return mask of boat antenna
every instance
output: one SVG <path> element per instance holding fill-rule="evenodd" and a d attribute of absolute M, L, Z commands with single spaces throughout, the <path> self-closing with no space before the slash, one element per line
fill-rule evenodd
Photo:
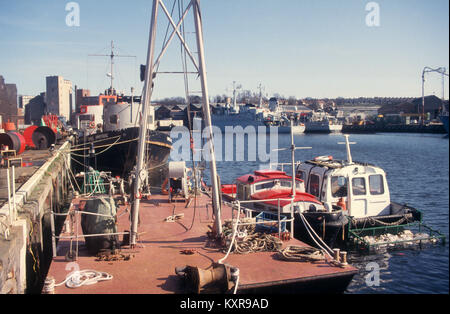
<path fill-rule="evenodd" d="M 131 57 L 136 58 L 136 56 L 128 55 L 118 55 L 114 53 L 114 43 L 115 42 L 111 41 L 111 52 L 109 55 L 103 54 L 91 54 L 87 56 L 93 56 L 110 57 L 110 64 L 111 72 L 107 74 L 110 78 L 110 92 L 112 95 L 113 91 L 113 86 L 114 76 L 113 72 L 114 68 L 114 58 L 117 57 Z"/>
<path fill-rule="evenodd" d="M 347 155 L 347 160 L 348 164 L 353 164 L 351 153 L 350 146 L 352 144 L 356 144 L 356 142 L 349 142 L 349 136 L 348 134 L 344 134 L 345 140 L 347 141 L 343 142 L 338 142 L 338 144 L 344 144 L 346 145 Z"/>

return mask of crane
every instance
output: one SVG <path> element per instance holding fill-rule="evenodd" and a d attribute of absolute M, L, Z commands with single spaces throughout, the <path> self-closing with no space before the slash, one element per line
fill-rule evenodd
<path fill-rule="evenodd" d="M 425 75 L 427 73 L 436 72 L 441 74 L 442 76 L 442 100 L 443 102 L 445 97 L 444 93 L 445 87 L 444 88 L 445 80 L 445 76 L 449 76 L 450 75 L 446 73 L 446 69 L 445 67 L 441 67 L 434 69 L 427 66 L 423 68 L 422 75 L 422 125 L 424 124 L 425 110 L 424 111 L 425 103 L 425 95 L 424 97 L 425 89 L 424 91 Z"/>

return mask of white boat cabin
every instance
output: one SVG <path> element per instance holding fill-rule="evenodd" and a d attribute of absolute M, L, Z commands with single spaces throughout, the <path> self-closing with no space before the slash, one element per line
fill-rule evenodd
<path fill-rule="evenodd" d="M 337 206 L 344 204 L 349 216 L 357 218 L 386 215 L 390 215 L 390 195 L 385 173 L 381 168 L 368 164 L 359 163 L 350 161 L 333 160 L 331 156 L 323 156 L 310 161 L 305 162 L 299 165 L 296 172 L 298 178 L 305 181 L 306 192 L 316 196 L 325 206 L 330 212 Z"/>

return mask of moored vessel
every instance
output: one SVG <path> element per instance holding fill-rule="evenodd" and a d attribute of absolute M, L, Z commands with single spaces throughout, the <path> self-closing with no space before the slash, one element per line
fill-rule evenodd
<path fill-rule="evenodd" d="M 432 230 L 422 223 L 422 212 L 411 206 L 391 201 L 389 188 L 385 171 L 377 166 L 367 163 L 353 161 L 350 149 L 350 144 L 348 135 L 344 135 L 346 139 L 345 143 L 347 151 L 347 160 L 337 160 L 330 156 L 320 156 L 300 164 L 296 167 L 296 177 L 305 181 L 305 191 L 313 195 L 324 204 L 324 209 L 319 210 L 313 209 L 307 211 L 303 214 L 318 234 L 322 234 L 322 237 L 329 246 L 356 246 L 364 248 L 367 244 L 363 238 L 368 235 L 372 236 L 384 234 L 397 234 L 412 226 L 418 226 L 420 230 L 428 228 L 429 236 L 404 239 L 404 242 L 415 242 L 442 239 L 442 235 L 438 231 Z"/>
<path fill-rule="evenodd" d="M 305 133 L 339 133 L 342 131 L 343 125 L 338 119 L 324 111 L 320 110 L 313 112 L 310 116 L 306 118 L 305 125 Z"/>
<path fill-rule="evenodd" d="M 114 76 L 113 71 L 114 57 L 118 57 L 114 53 L 114 45 L 111 41 L 111 73 L 109 73 L 111 85 L 104 93 L 95 98 L 95 105 L 91 100 L 89 105 L 79 104 L 79 112 L 75 114 L 78 133 L 76 143 L 72 150 L 75 172 L 87 172 L 87 168 L 91 166 L 100 171 L 110 172 L 112 176 L 118 176 L 128 180 L 136 164 L 136 158 L 139 135 L 139 128 L 142 123 L 140 110 L 142 106 L 141 97 L 133 95 L 133 87 L 131 96 L 118 94 L 113 87 Z M 147 131 L 145 161 L 151 173 L 151 185 L 160 185 L 167 167 L 167 162 L 172 146 L 172 140 L 168 134 L 156 130 L 154 107 L 149 106 L 146 122 Z"/>

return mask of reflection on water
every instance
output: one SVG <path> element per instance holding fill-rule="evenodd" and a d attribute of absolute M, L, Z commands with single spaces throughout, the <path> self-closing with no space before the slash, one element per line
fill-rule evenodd
<path fill-rule="evenodd" d="M 432 262 L 441 264 L 437 259 L 433 258 L 429 265 L 426 259 L 434 253 L 438 256 L 448 250 L 442 244 L 430 244 L 421 246 L 417 245 L 404 249 L 398 248 L 394 250 L 380 250 L 375 253 L 369 255 L 352 252 L 349 257 L 349 263 L 359 270 L 348 287 L 345 293 L 354 294 L 395 293 L 445 293 L 448 289 L 448 273 L 446 275 L 433 268 Z M 434 284 L 444 278 L 447 277 L 447 287 Z"/>

